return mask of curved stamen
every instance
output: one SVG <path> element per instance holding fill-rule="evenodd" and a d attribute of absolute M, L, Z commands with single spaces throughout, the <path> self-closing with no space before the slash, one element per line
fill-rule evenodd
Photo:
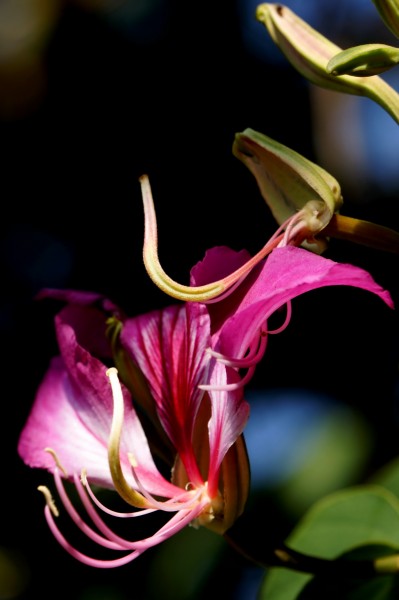
<path fill-rule="evenodd" d="M 305 220 L 306 212 L 304 208 L 295 214 L 290 220 L 285 230 L 284 236 L 282 241 L 280 242 L 279 247 L 289 245 L 291 241 L 295 240 L 297 232 L 305 230 Z M 309 233 L 307 227 L 305 232 Z"/>
<path fill-rule="evenodd" d="M 148 538 L 130 541 L 120 537 L 111 530 L 104 522 L 95 510 L 79 478 L 75 474 L 75 482 L 79 496 L 89 516 L 98 529 L 110 540 L 118 545 L 123 549 L 146 549 L 160 542 L 159 538 L 168 537 L 166 534 L 175 528 L 176 524 L 183 518 L 186 512 L 190 513 L 194 507 L 190 507 L 191 510 L 182 510 L 178 512 L 161 528 L 153 535 Z M 197 507 L 196 505 L 193 512 L 196 513 Z M 137 514 L 144 515 L 141 511 Z"/>
<path fill-rule="evenodd" d="M 52 456 L 55 463 L 59 470 L 63 473 L 66 478 L 68 478 L 68 474 L 67 472 L 61 463 L 56 453 L 52 448 L 48 447 L 47 447 L 43 450 L 48 453 Z"/>
<path fill-rule="evenodd" d="M 126 540 L 120 539 L 111 539 L 112 535 L 109 537 L 102 531 L 106 536 L 106 538 L 100 535 L 90 527 L 87 524 L 82 518 L 77 511 L 70 500 L 65 490 L 58 468 L 54 469 L 54 478 L 57 490 L 64 506 L 72 520 L 81 531 L 89 538 L 98 544 L 104 547 L 115 550 L 128 550 L 132 548 L 130 544 Z M 97 521 L 94 525 L 98 526 Z M 79 493 L 79 488 L 77 486 L 78 491 Z"/>
<path fill-rule="evenodd" d="M 309 200 L 306 205 L 293 216 L 288 221 L 283 239 L 280 243 L 279 247 L 290 245 L 299 245 L 305 240 L 316 235 L 322 231 L 330 221 L 332 215 L 328 207 L 325 202 L 318 200 Z"/>
<path fill-rule="evenodd" d="M 41 485 L 42 486 L 38 486 L 37 490 L 41 492 L 44 496 L 46 501 L 46 504 L 49 508 L 54 516 L 58 517 L 59 516 L 59 512 L 52 497 L 50 490 L 45 486 Z"/>
<path fill-rule="evenodd" d="M 186 295 L 191 298 L 192 294 L 192 288 L 177 283 L 168 276 L 163 269 L 159 261 L 158 254 L 158 240 L 156 216 L 149 179 L 147 175 L 143 175 L 139 179 L 141 186 L 145 220 L 144 235 L 143 260 L 147 271 L 153 281 L 161 290 L 173 297 L 184 299 Z M 220 294 L 224 289 L 220 282 L 199 287 L 197 292 L 202 298 L 211 298 Z"/>
<path fill-rule="evenodd" d="M 169 512 L 187 509 L 191 509 L 193 506 L 203 493 L 203 488 L 197 488 L 195 492 L 192 490 L 182 493 L 179 497 L 164 501 L 158 501 L 143 487 L 138 476 L 135 468 L 137 465 L 131 454 L 127 454 L 132 467 L 132 473 L 138 487 L 138 488 L 145 498 L 156 508 L 163 511 Z M 177 500 L 180 497 L 182 501 Z"/>
<path fill-rule="evenodd" d="M 121 512 L 113 510 L 101 503 L 97 497 L 92 490 L 86 475 L 86 471 L 82 471 L 81 476 L 81 480 L 82 484 L 85 488 L 90 498 L 95 505 L 106 514 L 119 518 L 132 518 L 149 514 L 156 512 L 157 508 L 139 509 L 133 512 Z"/>
<path fill-rule="evenodd" d="M 130 562 L 140 555 L 143 551 L 136 550 L 124 556 L 117 559 L 112 559 L 104 560 L 92 558 L 80 552 L 69 543 L 62 534 L 55 523 L 50 507 L 46 504 L 44 511 L 45 517 L 49 527 L 54 536 L 61 546 L 75 559 L 89 566 L 100 568 L 113 568 L 124 565 Z"/>
<path fill-rule="evenodd" d="M 167 500 L 165 504 L 154 499 L 142 486 L 133 467 L 132 471 L 141 493 L 138 492 L 131 487 L 126 480 L 122 472 L 119 455 L 121 433 L 123 421 L 123 400 L 122 389 L 117 374 L 117 369 L 113 367 L 106 371 L 111 383 L 114 405 L 114 411 L 110 437 L 109 439 L 108 450 L 109 463 L 112 477 L 116 490 L 120 495 L 124 499 L 130 504 L 138 508 L 157 508 L 167 511 L 182 510 L 181 504 L 177 503 L 174 504 Z M 129 455 L 128 456 L 129 460 L 134 463 Z"/>
<path fill-rule="evenodd" d="M 269 334 L 273 335 L 280 333 L 285 330 L 289 323 L 292 315 L 292 303 L 289 301 L 285 304 L 286 308 L 286 316 L 282 325 L 274 330 L 267 330 L 263 327 L 258 334 L 250 344 L 248 354 L 242 358 L 232 358 L 217 352 L 210 348 L 206 351 L 219 362 L 234 369 L 248 368 L 246 375 L 239 380 L 241 381 L 231 384 L 225 384 L 220 386 L 216 386 L 209 384 L 204 384 L 197 386 L 204 391 L 233 391 L 247 384 L 252 377 L 255 367 L 263 357 L 265 353 Z"/>
<path fill-rule="evenodd" d="M 158 508 L 139 509 L 134 512 L 119 512 L 113 510 L 101 503 L 92 490 L 85 473 L 81 477 L 81 481 L 92 501 L 97 507 L 105 513 L 118 518 L 133 518 L 147 515 L 157 511 Z M 176 496 L 173 501 L 166 501 L 163 503 L 160 502 L 160 510 L 165 510 L 164 508 L 165 504 L 175 502 L 176 506 L 175 510 L 180 510 L 191 506 L 193 498 L 185 504 L 179 503 L 182 498 L 187 496 L 187 492 L 183 492 L 180 496 Z"/>
<path fill-rule="evenodd" d="M 201 389 L 205 391 L 234 391 L 244 386 L 249 382 L 253 375 L 255 371 L 255 366 L 251 366 L 248 370 L 246 374 L 237 382 L 228 384 L 220 385 L 205 384 L 197 386 Z"/>
<path fill-rule="evenodd" d="M 241 358 L 228 357 L 209 348 L 208 347 L 207 352 L 221 363 L 234 368 L 248 368 L 258 363 L 264 355 L 267 344 L 267 336 L 268 332 L 261 330 L 259 334 L 259 339 L 254 339 L 250 346 L 248 354 L 245 357 Z"/>
<path fill-rule="evenodd" d="M 75 558 L 89 565 L 105 568 L 125 564 L 136 557 L 142 552 L 169 537 L 199 516 L 209 502 L 209 498 L 204 498 L 202 502 L 197 503 L 191 510 L 182 510 L 177 513 L 151 537 L 135 541 L 128 541 L 118 536 L 110 530 L 96 512 L 77 475 L 75 474 L 75 485 L 84 506 L 93 522 L 106 537 L 102 537 L 85 523 L 73 506 L 64 488 L 58 467 L 55 468 L 54 475 L 56 486 L 63 504 L 73 521 L 84 534 L 99 545 L 116 551 L 130 550 L 134 551 L 119 559 L 105 561 L 91 558 L 81 553 L 66 540 L 55 523 L 53 516 L 53 501 L 49 490 L 44 486 L 40 486 L 40 490 L 45 495 L 46 501 L 45 514 L 49 527 L 59 543 Z"/>
<path fill-rule="evenodd" d="M 210 384 L 202 384 L 197 387 L 205 391 L 234 391 L 241 388 L 247 384 L 253 376 L 256 366 L 263 357 L 266 350 L 268 338 L 267 333 L 262 327 L 258 334 L 258 338 L 255 337 L 253 341 L 249 346 L 250 350 L 248 354 L 242 359 L 236 358 L 230 358 L 215 352 L 211 348 L 207 351 L 217 359 L 220 362 L 232 368 L 237 369 L 244 368 L 248 369 L 247 373 L 241 377 L 239 381 L 234 383 L 219 385 L 221 386 Z M 252 350 L 255 346 L 255 339 L 258 345 L 256 351 Z"/>
<path fill-rule="evenodd" d="M 130 486 L 123 474 L 120 459 L 120 444 L 124 415 L 124 403 L 122 389 L 117 374 L 117 369 L 112 367 L 105 372 L 109 378 L 111 386 L 114 405 L 112 422 L 108 445 L 108 458 L 112 479 L 116 490 L 123 499 L 129 504 L 137 508 L 151 508 L 145 498 Z"/>
<path fill-rule="evenodd" d="M 143 259 L 148 274 L 154 283 L 163 291 L 172 297 L 185 301 L 194 301 L 207 302 L 219 297 L 231 288 L 237 281 L 241 281 L 251 270 L 259 262 L 276 247 L 283 238 L 283 234 L 279 235 L 275 234 L 256 255 L 235 271 L 228 276 L 215 282 L 201 286 L 188 286 L 177 283 L 166 274 L 159 261 L 158 252 L 158 241 L 156 215 L 148 175 L 144 175 L 139 178 L 141 184 L 145 221 L 145 227 L 143 253 Z M 277 232 L 282 231 L 282 225 Z"/>
<path fill-rule="evenodd" d="M 267 330 L 265 333 L 272 335 L 274 335 L 280 333 L 286 329 L 291 319 L 292 313 L 292 303 L 293 302 L 289 301 L 285 304 L 286 308 L 286 317 L 282 325 L 278 328 L 274 330 Z"/>
<path fill-rule="evenodd" d="M 87 525 L 76 510 L 70 500 L 65 490 L 60 473 L 61 469 L 65 475 L 65 470 L 63 469 L 59 460 L 56 454 L 52 449 L 46 448 L 46 451 L 50 452 L 55 460 L 56 464 L 53 474 L 56 487 L 61 500 L 70 517 L 80 530 L 88 537 L 98 544 L 108 548 L 117 550 L 130 549 L 130 545 L 126 548 L 125 540 L 115 540 L 111 541 L 110 538 L 106 539 L 101 536 Z M 47 504 L 51 509 L 53 505 L 55 506 L 48 489 L 42 486 L 38 489 L 45 495 Z M 74 473 L 75 484 L 80 495 L 80 482 L 76 480 L 76 475 Z M 82 502 L 84 500 L 81 495 Z"/>

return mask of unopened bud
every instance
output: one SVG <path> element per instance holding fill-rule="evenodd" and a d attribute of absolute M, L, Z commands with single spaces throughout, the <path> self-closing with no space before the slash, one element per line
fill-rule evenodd
<path fill-rule="evenodd" d="M 327 72 L 335 76 L 342 75 L 351 75 L 359 77 L 365 77 L 381 73 L 391 68 L 399 63 L 399 48 L 394 47 L 382 44 L 364 44 L 341 51 L 329 61 L 326 68 Z"/>
<path fill-rule="evenodd" d="M 399 37 L 399 0 L 373 0 L 374 3 L 382 19 L 386 25 L 396 37 Z"/>
<path fill-rule="evenodd" d="M 340 92 L 367 97 L 379 104 L 399 123 L 399 94 L 386 82 L 377 75 L 362 77 L 351 75 L 342 75 L 338 77 L 326 69 L 330 60 L 341 52 L 341 48 L 323 36 L 288 8 L 280 4 L 264 3 L 258 6 L 256 13 L 257 19 L 264 24 L 273 40 L 294 67 L 313 84 Z"/>
<path fill-rule="evenodd" d="M 342 205 L 342 199 L 340 185 L 334 177 L 322 168 L 289 148 L 262 134 L 251 129 L 247 129 L 243 132 L 236 134 L 233 150 L 234 155 L 244 163 L 256 178 L 261 193 L 278 224 L 280 225 L 311 202 L 313 206 L 317 201 L 319 220 L 319 231 L 325 227 L 333 215 Z"/>

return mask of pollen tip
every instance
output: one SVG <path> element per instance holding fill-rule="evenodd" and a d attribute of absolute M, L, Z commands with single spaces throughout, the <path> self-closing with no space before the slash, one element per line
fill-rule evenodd
<path fill-rule="evenodd" d="M 109 378 L 110 377 L 115 374 L 116 376 L 118 372 L 116 368 L 114 367 L 109 367 L 111 368 L 107 369 L 106 374 Z"/>
<path fill-rule="evenodd" d="M 41 492 L 44 496 L 46 501 L 46 504 L 49 508 L 53 514 L 53 515 L 57 517 L 59 516 L 59 512 L 55 504 L 50 491 L 46 486 L 38 486 L 37 490 Z"/>
<path fill-rule="evenodd" d="M 87 484 L 87 471 L 84 467 L 81 471 L 81 476 L 80 478 L 81 482 L 85 487 Z"/>
<path fill-rule="evenodd" d="M 132 467 L 134 468 L 138 467 L 138 463 L 133 454 L 129 452 L 128 455 L 128 459 Z"/>
<path fill-rule="evenodd" d="M 65 476 L 66 477 L 68 477 L 68 474 L 64 467 L 62 465 L 56 453 L 52 448 L 47 447 L 43 450 L 46 452 L 47 452 L 52 455 L 53 458 L 57 467 L 60 469 Z"/>

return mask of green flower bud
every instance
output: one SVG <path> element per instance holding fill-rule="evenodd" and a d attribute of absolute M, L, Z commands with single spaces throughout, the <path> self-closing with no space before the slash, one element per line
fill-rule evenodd
<path fill-rule="evenodd" d="M 367 97 L 379 104 L 399 123 L 399 94 L 381 78 L 376 75 L 365 77 L 358 77 L 351 75 L 344 75 L 336 76 L 326 70 L 330 60 L 341 52 L 342 48 L 333 43 L 311 27 L 288 8 L 279 4 L 264 3 L 258 6 L 256 14 L 258 20 L 264 24 L 273 40 L 294 67 L 313 84 L 340 92 Z"/>
<path fill-rule="evenodd" d="M 343 50 L 333 57 L 328 63 L 326 67 L 326 72 L 336 76 L 339 75 L 347 74 L 359 77 L 363 77 L 373 75 L 384 72 L 399 63 L 399 48 L 394 47 L 382 44 L 364 44 Z"/>
<path fill-rule="evenodd" d="M 343 203 L 340 186 L 336 179 L 322 168 L 294 151 L 264 135 L 251 129 L 236 134 L 232 153 L 243 162 L 255 177 L 262 195 L 279 225 L 285 225 L 295 214 L 300 217 L 304 233 L 303 247 L 319 253 L 325 249 L 327 238 L 332 237 L 346 240 L 380 250 L 399 254 L 399 233 L 386 227 L 356 218 L 340 215 L 339 210 Z"/>
<path fill-rule="evenodd" d="M 395 36 L 399 38 L 399 0 L 373 0 L 374 3 L 382 19 L 386 25 Z"/>
<path fill-rule="evenodd" d="M 243 132 L 236 134 L 233 146 L 233 154 L 243 162 L 256 178 L 260 191 L 278 224 L 282 224 L 300 210 L 304 209 L 307 205 L 314 206 L 316 202 L 319 208 L 318 215 L 318 222 L 313 224 L 313 233 L 320 231 L 327 225 L 333 214 L 342 206 L 342 199 L 340 186 L 336 179 L 326 171 L 316 164 L 305 158 L 296 152 L 264 135 L 251 129 L 247 129 Z"/>

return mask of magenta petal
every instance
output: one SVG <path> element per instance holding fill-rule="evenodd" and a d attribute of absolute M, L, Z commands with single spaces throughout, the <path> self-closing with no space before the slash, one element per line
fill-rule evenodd
<path fill-rule="evenodd" d="M 79 345 L 91 354 L 103 360 L 109 362 L 112 357 L 112 351 L 108 340 L 106 336 L 107 316 L 103 311 L 91 306 L 72 305 L 67 306 L 61 310 L 55 318 L 55 325 L 58 342 L 62 353 L 66 355 L 70 355 L 73 363 L 73 358 L 75 350 L 75 342 L 68 348 L 69 340 L 75 339 Z M 66 334 L 66 345 L 63 341 L 64 331 L 68 331 L 72 335 Z"/>
<path fill-rule="evenodd" d="M 106 298 L 102 295 L 96 292 L 65 289 L 43 288 L 36 296 L 36 300 L 48 298 L 63 301 L 70 304 L 75 304 L 83 306 L 91 306 L 95 305 L 107 312 L 119 313 L 119 308 L 111 301 Z"/>
<path fill-rule="evenodd" d="M 111 487 L 112 483 L 108 468 L 106 438 L 106 433 L 103 429 L 103 435 L 98 435 L 98 430 L 88 428 L 79 417 L 78 409 L 79 401 L 78 395 L 71 385 L 67 372 L 60 357 L 52 359 L 50 367 L 38 390 L 33 407 L 19 439 L 18 451 L 22 459 L 31 467 L 45 468 L 53 472 L 54 467 L 54 460 L 51 455 L 45 452 L 45 448 L 50 447 L 56 452 L 65 469 L 71 475 L 75 472 L 79 473 L 82 468 L 87 468 L 93 481 L 105 487 Z"/>
<path fill-rule="evenodd" d="M 249 404 L 244 400 L 243 393 L 243 388 L 241 387 L 233 391 L 209 391 L 212 408 L 212 414 L 209 424 L 210 458 L 210 465 L 209 469 L 208 482 L 210 486 L 217 485 L 218 471 L 222 461 L 228 450 L 235 442 L 244 429 L 249 416 Z M 217 387 L 222 387 L 228 383 L 231 383 L 234 376 L 238 382 L 239 376 L 235 371 L 231 370 L 227 371 L 225 366 L 216 361 L 210 379 L 210 385 Z M 229 374 L 229 380 L 226 378 Z"/>
<path fill-rule="evenodd" d="M 218 246 L 207 250 L 203 260 L 197 263 L 191 270 L 191 285 L 196 286 L 203 285 L 224 278 L 246 263 L 251 257 L 247 250 L 235 251 L 228 247 L 224 246 Z"/>
<path fill-rule="evenodd" d="M 224 246 L 219 246 L 207 250 L 203 260 L 196 264 L 191 271 L 191 285 L 196 286 L 203 285 L 215 280 L 223 278 L 230 274 L 245 264 L 251 257 L 247 250 L 236 251 Z M 207 306 L 211 321 L 211 333 L 213 337 L 216 334 L 227 319 L 235 313 L 242 297 L 250 287 L 256 278 L 256 273 L 260 270 L 258 265 L 244 279 L 239 286 L 236 292 L 228 294 L 225 299 L 208 303 Z"/>
<path fill-rule="evenodd" d="M 242 289 L 238 288 L 234 295 L 240 299 L 232 316 L 226 320 L 218 333 L 215 342 L 219 341 L 218 350 L 229 356 L 242 356 L 248 347 L 249 343 L 258 330 L 275 311 L 289 301 L 302 294 L 322 287 L 342 285 L 360 288 L 376 294 L 392 309 L 393 302 L 389 293 L 376 283 L 369 273 L 358 267 L 348 264 L 341 264 L 300 248 L 289 246 L 276 249 L 272 252 L 264 263 L 255 281 L 249 287 L 244 285 Z"/>
<path fill-rule="evenodd" d="M 198 385 L 205 382 L 207 366 L 210 360 L 205 352 L 210 343 L 209 326 L 209 317 L 206 309 L 202 304 L 170 306 L 163 310 L 155 311 L 125 321 L 121 336 L 121 341 L 134 362 L 138 365 L 149 383 L 150 389 L 156 403 L 159 417 L 167 434 L 177 449 L 181 450 L 191 438 L 195 418 L 203 392 L 198 389 Z"/>
<path fill-rule="evenodd" d="M 51 455 L 44 450 L 48 447 L 55 451 L 61 463 L 70 477 L 85 468 L 90 481 L 103 487 L 114 487 L 111 479 L 108 465 L 107 446 L 112 417 L 111 406 L 107 399 L 97 396 L 89 401 L 71 382 L 61 358 L 57 357 L 52 359 L 50 367 L 38 391 L 33 407 L 19 439 L 18 452 L 25 463 L 32 467 L 43 468 L 53 471 L 54 461 Z M 127 398 L 125 405 L 124 431 L 121 446 L 121 462 L 127 479 L 133 484 L 130 465 L 127 454 L 132 452 L 138 463 L 136 471 L 142 482 L 150 493 L 173 497 L 177 489 L 160 475 L 154 463 L 148 447 L 147 441 L 138 419 Z M 105 366 L 100 366 L 102 376 L 109 385 Z"/>

